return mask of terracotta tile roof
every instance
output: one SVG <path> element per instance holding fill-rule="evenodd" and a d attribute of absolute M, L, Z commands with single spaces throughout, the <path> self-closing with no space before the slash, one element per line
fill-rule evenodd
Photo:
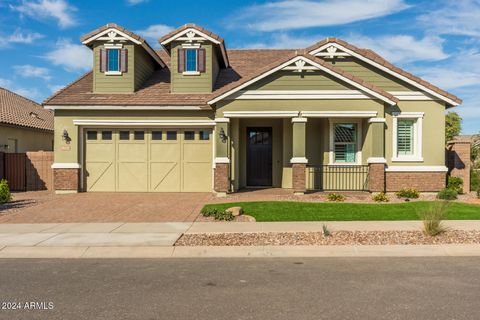
<path fill-rule="evenodd" d="M 110 23 L 106 25 L 92 31 L 84 35 L 79 39 L 82 43 L 94 36 L 102 32 L 111 28 L 117 29 L 118 30 L 126 34 L 132 38 L 140 42 L 141 44 L 149 54 L 151 54 L 154 59 L 156 59 L 159 64 L 163 66 L 164 62 L 156 55 L 155 54 L 155 50 L 149 45 L 147 41 L 140 36 L 114 23 Z"/>
<path fill-rule="evenodd" d="M 367 58 L 411 80 L 416 82 L 440 95 L 448 98 L 461 105 L 462 100 L 458 97 L 445 91 L 422 79 L 402 69 L 395 66 L 382 57 L 371 49 L 362 49 L 355 46 L 343 40 L 334 37 L 330 37 L 320 41 L 306 49 L 309 52 L 319 48 L 329 43 L 336 43 Z"/>
<path fill-rule="evenodd" d="M 53 131 L 54 125 L 52 112 L 43 108 L 42 106 L 30 100 L 1 87 L 0 89 L 0 123 L 44 130 Z"/>
<path fill-rule="evenodd" d="M 225 66 L 230 66 L 230 60 L 228 56 L 228 51 L 225 46 L 225 42 L 223 38 L 214 33 L 195 24 L 191 23 L 188 23 L 176 29 L 161 37 L 158 41 L 163 46 L 168 50 L 168 47 L 161 43 L 173 36 L 187 29 L 191 28 L 203 33 L 208 36 L 219 42 L 219 46 L 225 61 L 224 60 Z"/>

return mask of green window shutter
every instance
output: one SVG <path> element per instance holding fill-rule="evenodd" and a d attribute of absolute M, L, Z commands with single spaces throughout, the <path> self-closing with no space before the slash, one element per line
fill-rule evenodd
<path fill-rule="evenodd" d="M 414 155 L 414 120 L 398 120 L 397 125 L 397 151 L 398 155 Z"/>

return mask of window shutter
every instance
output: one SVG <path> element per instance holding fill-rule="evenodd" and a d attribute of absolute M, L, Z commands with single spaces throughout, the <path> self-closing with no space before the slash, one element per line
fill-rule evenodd
<path fill-rule="evenodd" d="M 198 71 L 202 73 L 206 71 L 206 50 L 203 48 L 199 49 L 198 50 L 197 55 L 198 67 Z"/>
<path fill-rule="evenodd" d="M 100 72 L 106 72 L 107 66 L 107 53 L 106 49 L 100 49 L 100 60 L 99 64 L 100 68 Z"/>
<path fill-rule="evenodd" d="M 128 50 L 124 48 L 120 50 L 120 70 L 122 73 L 126 73 L 128 70 Z"/>
<path fill-rule="evenodd" d="M 414 135 L 413 128 L 414 122 L 410 120 L 399 120 L 397 124 L 397 151 L 399 155 L 413 155 L 413 141 Z"/>
<path fill-rule="evenodd" d="M 178 71 L 179 73 L 183 73 L 185 70 L 185 49 L 178 49 Z"/>

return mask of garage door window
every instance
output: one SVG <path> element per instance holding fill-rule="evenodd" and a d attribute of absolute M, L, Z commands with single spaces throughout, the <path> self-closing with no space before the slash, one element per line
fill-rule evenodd
<path fill-rule="evenodd" d="M 120 140 L 129 140 L 129 131 L 120 131 L 120 132 L 119 136 Z"/>
<path fill-rule="evenodd" d="M 207 131 L 200 131 L 199 134 L 200 140 L 209 140 L 209 132 Z"/>
<path fill-rule="evenodd" d="M 185 131 L 184 134 L 184 139 L 187 140 L 194 140 L 195 138 L 195 132 L 193 131 Z"/>
<path fill-rule="evenodd" d="M 167 131 L 167 140 L 177 140 L 177 132 L 175 131 Z"/>
<path fill-rule="evenodd" d="M 162 131 L 152 131 L 152 140 L 162 140 Z"/>
<path fill-rule="evenodd" d="M 97 131 L 87 131 L 87 140 L 97 140 Z"/>
<path fill-rule="evenodd" d="M 144 131 L 134 131 L 134 140 L 144 140 Z"/>
<path fill-rule="evenodd" d="M 112 140 L 112 131 L 102 131 L 102 140 Z"/>

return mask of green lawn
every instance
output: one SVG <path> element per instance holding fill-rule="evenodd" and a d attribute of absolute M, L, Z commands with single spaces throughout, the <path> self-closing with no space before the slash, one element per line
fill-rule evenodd
<path fill-rule="evenodd" d="M 392 220 L 419 220 L 419 212 L 423 209 L 429 206 L 431 202 L 425 201 L 385 204 L 340 203 L 322 203 L 300 202 L 276 201 L 269 201 L 267 202 L 242 202 L 219 204 L 209 204 L 204 207 L 214 207 L 220 210 L 235 206 L 240 206 L 244 209 L 245 213 L 254 217 L 258 222 L 273 221 L 345 221 Z M 473 220 L 480 219 L 480 206 L 471 204 L 459 203 L 451 203 L 448 209 L 447 218 L 451 220 Z"/>

